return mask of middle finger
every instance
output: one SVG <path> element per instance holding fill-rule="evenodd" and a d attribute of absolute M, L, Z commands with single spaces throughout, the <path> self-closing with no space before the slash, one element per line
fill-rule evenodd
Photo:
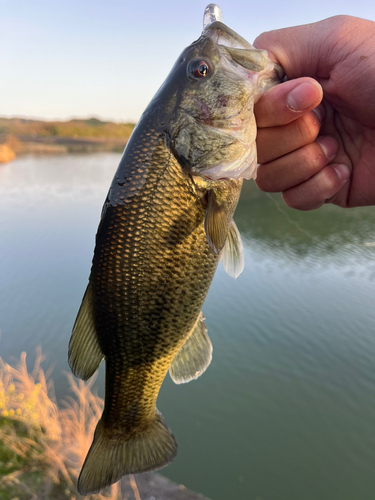
<path fill-rule="evenodd" d="M 267 163 L 287 154 L 314 141 L 319 134 L 320 124 L 316 114 L 312 111 L 292 122 L 282 126 L 258 129 L 257 140 L 258 163 Z"/>

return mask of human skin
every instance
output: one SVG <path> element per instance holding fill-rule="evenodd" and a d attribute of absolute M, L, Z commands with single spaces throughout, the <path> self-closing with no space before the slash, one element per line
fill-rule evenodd
<path fill-rule="evenodd" d="M 269 192 L 281 192 L 287 206 L 302 210 L 318 209 L 323 203 L 333 203 L 342 207 L 362 206 L 375 204 L 375 22 L 348 16 L 336 16 L 316 23 L 263 33 L 254 42 L 255 47 L 267 50 L 270 57 L 284 68 L 288 80 L 268 91 L 256 105 L 255 111 L 258 127 L 257 142 L 259 167 L 256 183 L 261 190 Z"/>

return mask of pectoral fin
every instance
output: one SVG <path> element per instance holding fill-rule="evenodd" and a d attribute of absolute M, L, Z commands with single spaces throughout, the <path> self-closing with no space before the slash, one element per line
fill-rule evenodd
<path fill-rule="evenodd" d="M 204 226 L 208 243 L 215 254 L 218 254 L 223 247 L 228 233 L 228 218 L 223 205 L 221 205 L 217 202 L 214 191 L 210 190 L 208 197 L 208 204 L 206 212 Z"/>
<path fill-rule="evenodd" d="M 170 367 L 169 372 L 172 379 L 176 384 L 185 383 L 197 378 L 206 370 L 210 363 L 212 358 L 212 344 L 207 334 L 207 330 L 202 312 L 200 314 L 198 320 L 192 332 L 185 343 L 175 357 Z"/>
<path fill-rule="evenodd" d="M 84 295 L 81 306 L 74 325 L 72 335 L 69 344 L 68 361 L 74 375 L 84 380 L 86 380 L 92 376 L 99 366 L 104 357 L 104 355 L 99 344 L 96 332 L 92 310 L 91 289 L 89 284 Z"/>
<path fill-rule="evenodd" d="M 240 275 L 243 270 L 244 266 L 243 245 L 242 241 L 241 236 L 236 225 L 234 221 L 232 220 L 224 247 L 221 253 L 221 261 L 225 271 L 232 277 L 236 279 Z"/>

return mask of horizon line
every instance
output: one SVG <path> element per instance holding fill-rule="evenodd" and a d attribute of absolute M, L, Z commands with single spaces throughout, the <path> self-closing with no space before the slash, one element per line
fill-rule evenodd
<path fill-rule="evenodd" d="M 12 114 L 10 115 L 0 115 L 0 119 L 19 119 L 39 121 L 50 122 L 65 122 L 75 120 L 84 120 L 95 119 L 99 120 L 103 122 L 110 122 L 118 124 L 134 124 L 139 120 L 133 120 L 129 119 L 128 121 L 113 119 L 115 118 L 104 118 L 99 115 L 91 114 L 84 116 L 71 115 L 66 118 L 47 118 L 35 116 L 26 115 L 18 114 Z"/>

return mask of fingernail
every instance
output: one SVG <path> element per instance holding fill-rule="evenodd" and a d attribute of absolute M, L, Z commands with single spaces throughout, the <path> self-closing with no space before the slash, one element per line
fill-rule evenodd
<path fill-rule="evenodd" d="M 335 165 L 332 165 L 338 176 L 341 181 L 344 181 L 348 180 L 351 174 L 350 170 L 347 165 L 343 164 L 339 164 Z"/>
<path fill-rule="evenodd" d="M 317 138 L 317 143 L 319 144 L 323 151 L 327 159 L 329 160 L 333 159 L 336 154 L 338 148 L 338 144 L 336 140 L 332 137 L 328 136 L 322 136 Z"/>
<path fill-rule="evenodd" d="M 324 121 L 326 113 L 325 112 L 325 108 L 323 104 L 320 104 L 319 106 L 312 110 L 316 115 L 320 123 L 321 123 Z"/>
<path fill-rule="evenodd" d="M 311 82 L 305 82 L 300 84 L 296 87 L 288 94 L 287 99 L 287 105 L 294 111 L 302 111 L 310 107 L 317 99 L 317 85 Z"/>

